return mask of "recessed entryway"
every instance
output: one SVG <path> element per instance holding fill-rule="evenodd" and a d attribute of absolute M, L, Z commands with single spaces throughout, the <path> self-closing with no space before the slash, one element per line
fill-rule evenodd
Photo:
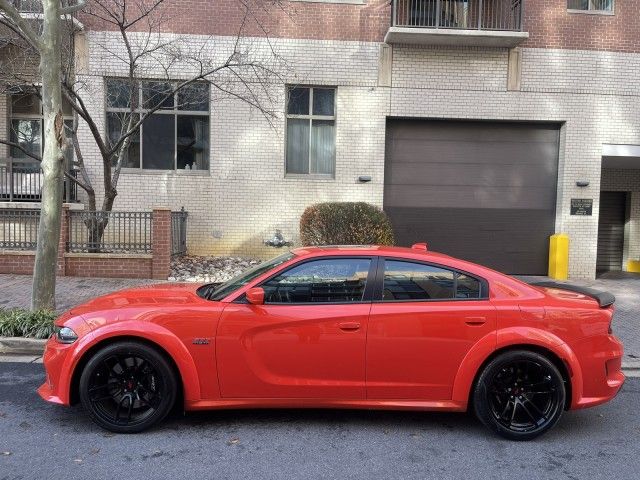
<path fill-rule="evenodd" d="M 619 271 L 623 270 L 624 247 L 625 241 L 625 225 L 628 219 L 628 193 L 623 191 L 602 191 L 600 194 L 600 211 L 598 227 L 598 239 L 596 271 L 598 275 L 611 271 Z"/>

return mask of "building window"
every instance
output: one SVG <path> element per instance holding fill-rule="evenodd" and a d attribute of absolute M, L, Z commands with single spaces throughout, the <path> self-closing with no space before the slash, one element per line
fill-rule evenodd
<path fill-rule="evenodd" d="M 289 87 L 287 92 L 286 161 L 286 174 L 309 174 L 333 176 L 335 171 L 335 88 L 317 87 Z"/>
<path fill-rule="evenodd" d="M 160 81 L 144 81 L 136 83 L 132 93 L 129 80 L 110 78 L 105 80 L 107 136 L 111 145 L 115 144 L 129 128 L 129 124 L 137 122 L 140 115 L 147 112 L 160 104 L 160 108 L 146 117 L 137 133 L 133 135 L 124 159 L 123 167 L 151 170 L 209 171 L 209 136 L 210 132 L 209 89 L 208 83 L 194 83 L 184 87 L 176 93 L 172 93 L 176 86 L 174 82 Z M 135 103 L 133 115 L 131 111 L 131 100 Z"/>
<path fill-rule="evenodd" d="M 567 0 L 567 8 L 570 10 L 598 12 L 613 12 L 613 0 Z"/>
<path fill-rule="evenodd" d="M 10 154 L 11 158 L 28 160 L 30 158 L 22 149 L 34 155 L 41 157 L 43 153 L 44 146 L 43 125 L 43 115 L 39 92 L 27 91 L 11 95 L 10 141 L 14 143 L 19 144 L 22 148 L 11 147 Z M 67 135 L 69 135 L 73 126 L 72 107 L 64 96 L 62 108 Z M 68 153 L 72 156 L 73 151 L 69 150 Z"/>

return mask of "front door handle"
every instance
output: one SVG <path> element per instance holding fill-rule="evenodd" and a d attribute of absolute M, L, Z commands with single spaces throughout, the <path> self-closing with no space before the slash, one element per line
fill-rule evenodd
<path fill-rule="evenodd" d="M 477 317 L 466 317 L 464 322 L 468 325 L 473 326 L 480 326 L 485 324 L 486 322 L 486 318 L 484 317 L 479 316 Z"/>
<path fill-rule="evenodd" d="M 340 323 L 339 324 L 339 328 L 343 330 L 348 331 L 358 330 L 360 327 L 360 323 L 358 322 L 342 322 Z"/>

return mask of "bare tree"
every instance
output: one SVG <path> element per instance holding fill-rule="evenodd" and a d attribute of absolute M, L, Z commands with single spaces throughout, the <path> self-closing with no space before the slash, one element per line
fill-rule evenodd
<path fill-rule="evenodd" d="M 60 0 L 42 0 L 41 32 L 35 29 L 30 21 L 8 0 L 0 0 L 0 22 L 4 27 L 15 33 L 28 44 L 39 57 L 39 71 L 42 87 L 43 128 L 45 145 L 41 165 L 43 173 L 43 185 L 41 210 L 34 270 L 31 305 L 33 309 L 54 308 L 55 300 L 56 267 L 61 224 L 62 186 L 64 160 L 65 136 L 62 109 L 62 87 L 60 82 L 62 67 L 61 53 L 62 47 L 62 27 L 65 15 L 69 15 L 83 8 L 86 0 L 79 0 L 78 4 L 62 7 Z"/>
<path fill-rule="evenodd" d="M 204 87 L 213 94 L 238 100 L 249 105 L 270 122 L 278 116 L 277 107 L 289 67 L 269 38 L 268 33 L 262 22 L 272 9 L 283 9 L 278 0 L 237 0 L 241 17 L 235 37 L 201 37 L 196 41 L 165 33 L 167 19 L 162 11 L 165 0 L 91 0 L 82 10 L 82 18 L 97 26 L 96 30 L 103 31 L 108 39 L 95 45 L 103 62 L 114 66 L 113 78 L 105 79 L 107 104 L 119 105 L 118 114 L 110 117 L 112 123 L 106 131 L 101 126 L 102 111 L 96 111 L 91 105 L 94 96 L 98 94 L 87 79 L 73 68 L 73 51 L 59 55 L 56 65 L 58 82 L 63 97 L 69 101 L 74 113 L 73 127 L 66 132 L 70 139 L 66 147 L 73 149 L 73 165 L 80 175 L 73 176 L 65 172 L 68 182 L 73 182 L 85 192 L 89 210 L 99 212 L 111 212 L 118 193 L 117 188 L 122 168 L 126 167 L 133 139 L 138 142 L 140 128 L 150 116 L 173 101 L 174 108 L 187 109 L 200 103 Z M 55 174 L 57 190 L 48 189 L 46 203 L 43 196 L 43 218 L 50 213 L 59 219 L 60 209 L 62 168 L 53 171 L 47 166 L 46 179 Z M 101 172 L 97 172 L 86 164 L 77 130 L 82 126 L 88 129 L 101 159 Z M 90 250 L 97 251 L 110 217 L 99 214 L 89 216 L 85 222 L 88 229 Z M 64 133 L 61 125 L 61 138 L 44 138 L 49 151 L 45 149 L 42 165 L 45 171 L 45 159 L 55 147 L 58 168 L 63 165 Z M 43 65 L 44 59 L 40 45 L 22 38 L 18 13 L 6 24 L 16 31 L 25 48 L 33 47 Z M 18 56 L 12 71 L 13 82 L 37 90 L 32 79 L 22 73 L 23 62 Z M 47 251 L 50 255 L 58 244 L 52 240 L 59 232 L 59 223 L 56 231 L 47 226 L 40 230 L 44 236 L 48 231 Z M 10 145 L 29 157 L 39 160 L 38 155 L 28 151 L 18 142 L 0 139 L 0 143 Z M 66 31 L 68 38 L 63 43 L 72 49 L 77 31 L 72 25 Z M 82 6 L 78 6 L 59 11 L 67 16 Z M 51 96 L 43 81 L 42 100 Z M 51 199 L 57 199 L 57 209 L 51 210 Z M 48 266 L 55 272 L 55 254 Z M 12 8 L 7 0 L 0 0 L 0 4 Z"/>

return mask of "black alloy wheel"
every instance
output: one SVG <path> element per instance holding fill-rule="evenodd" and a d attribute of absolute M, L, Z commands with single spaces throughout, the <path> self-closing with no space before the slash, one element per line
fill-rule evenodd
<path fill-rule="evenodd" d="M 560 418 L 565 407 L 566 391 L 562 375 L 554 364 L 543 355 L 528 351 L 510 351 L 495 358 L 484 368 L 478 380 L 474 391 L 473 402 L 475 413 L 482 423 L 505 438 L 516 440 L 529 440 L 535 438 L 554 426 Z"/>
<path fill-rule="evenodd" d="M 144 430 L 163 419 L 170 411 L 176 399 L 176 378 L 171 366 L 164 356 L 152 347 L 141 343 L 126 341 L 112 344 L 100 350 L 89 360 L 82 373 L 79 385 L 81 402 L 93 420 L 104 429 L 120 433 L 132 433 Z"/>

